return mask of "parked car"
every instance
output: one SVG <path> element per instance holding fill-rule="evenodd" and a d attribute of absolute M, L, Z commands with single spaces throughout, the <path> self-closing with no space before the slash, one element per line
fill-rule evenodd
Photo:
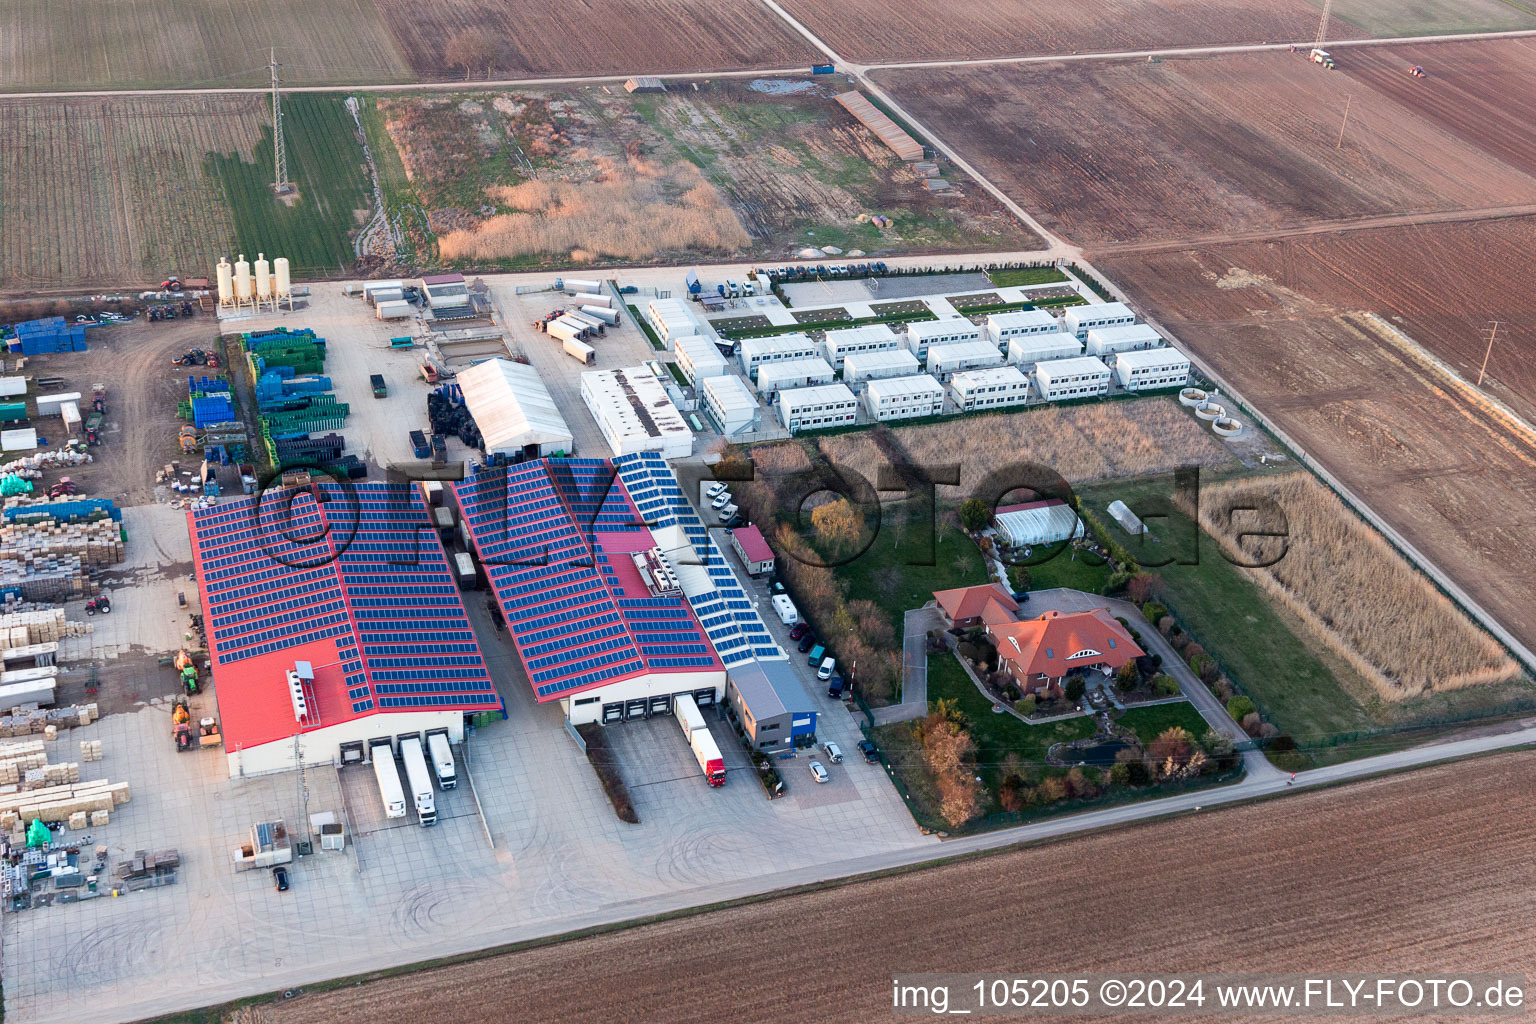
<path fill-rule="evenodd" d="M 711 500 L 715 499 L 728 490 L 726 484 L 717 481 L 709 485 L 706 489 L 706 495 Z"/>
<path fill-rule="evenodd" d="M 843 760 L 843 755 L 840 749 L 836 743 L 830 740 L 822 743 L 822 748 L 829 760 L 833 763 L 841 763 Z"/>
<path fill-rule="evenodd" d="M 722 525 L 728 529 L 733 529 L 747 524 L 745 520 L 738 511 L 737 513 L 723 520 Z"/>
<path fill-rule="evenodd" d="M 874 763 L 879 762 L 879 757 L 877 749 L 873 743 L 867 739 L 863 739 L 856 745 L 867 762 Z"/>
<path fill-rule="evenodd" d="M 827 657 L 822 661 L 817 673 L 818 679 L 824 681 L 829 680 L 831 677 L 835 668 L 835 659 L 831 657 Z"/>
<path fill-rule="evenodd" d="M 772 595 L 776 595 L 785 593 L 786 589 L 783 583 L 775 578 L 770 585 L 770 591 Z"/>
<path fill-rule="evenodd" d="M 802 635 L 799 641 L 798 650 L 803 653 L 809 650 L 818 643 L 817 639 L 814 634 L 808 631 Z"/>
<path fill-rule="evenodd" d="M 711 502 L 711 507 L 717 510 L 719 510 L 732 505 L 732 497 L 728 490 L 724 490 L 719 494 L 714 496 Z"/>
<path fill-rule="evenodd" d="M 272 868 L 272 874 L 277 892 L 285 892 L 289 890 L 289 876 L 286 867 L 279 865 Z"/>
<path fill-rule="evenodd" d="M 812 776 L 817 783 L 825 783 L 829 781 L 829 775 L 824 766 L 818 761 L 813 761 L 809 762 L 808 768 Z"/>
<path fill-rule="evenodd" d="M 733 504 L 728 504 L 722 508 L 718 509 L 717 514 L 722 523 L 728 522 L 733 518 L 737 517 L 739 510 L 737 506 Z"/>
<path fill-rule="evenodd" d="M 809 631 L 809 627 L 807 623 L 802 622 L 795 625 L 789 632 L 789 640 L 798 641 Z"/>

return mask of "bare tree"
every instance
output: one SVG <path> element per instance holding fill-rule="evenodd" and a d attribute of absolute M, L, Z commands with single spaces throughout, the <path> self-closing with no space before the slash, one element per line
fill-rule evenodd
<path fill-rule="evenodd" d="M 449 40 L 444 53 L 445 62 L 450 66 L 464 68 L 465 80 L 469 80 L 474 69 L 484 67 L 483 77 L 489 78 L 491 69 L 499 55 L 499 48 L 495 40 L 484 30 L 466 28 L 459 31 Z"/>

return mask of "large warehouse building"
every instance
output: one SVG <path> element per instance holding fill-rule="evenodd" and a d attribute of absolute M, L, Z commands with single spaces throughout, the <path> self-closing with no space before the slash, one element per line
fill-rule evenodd
<path fill-rule="evenodd" d="M 706 706 L 720 700 L 728 667 L 752 660 L 785 658 L 660 455 L 649 451 L 608 461 L 591 459 L 543 460 L 519 465 L 482 468 L 452 491 L 538 701 L 560 703 L 570 721 L 610 723 L 671 712 L 672 697 L 685 692 Z"/>
<path fill-rule="evenodd" d="M 582 397 L 613 453 L 619 455 L 655 450 L 667 459 L 685 458 L 692 453 L 693 433 L 653 372 L 644 366 L 582 372 L 580 389 Z"/>
<path fill-rule="evenodd" d="M 459 372 L 456 380 L 468 408 L 482 434 L 486 452 L 514 459 L 535 458 L 573 451 L 573 436 L 538 372 L 528 365 L 497 357 Z"/>
<path fill-rule="evenodd" d="M 292 504 L 272 492 L 189 512 L 195 571 L 203 608 L 229 774 L 232 778 L 289 770 L 299 766 L 363 760 L 368 740 L 445 729 L 454 743 L 462 741 L 466 713 L 504 712 L 462 603 L 459 589 L 425 507 L 414 488 L 367 482 L 357 485 L 355 501 L 337 485 L 322 485 L 320 504 L 307 492 L 292 492 Z"/>

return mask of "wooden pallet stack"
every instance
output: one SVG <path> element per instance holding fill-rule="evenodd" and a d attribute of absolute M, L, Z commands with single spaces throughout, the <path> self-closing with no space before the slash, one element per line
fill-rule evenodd
<path fill-rule="evenodd" d="M 88 623 L 72 622 L 66 619 L 63 609 L 52 609 L 12 612 L 0 616 L 0 649 L 10 649 L 51 642 L 56 642 L 66 637 L 85 635 L 92 632 L 92 625 Z"/>
<path fill-rule="evenodd" d="M 131 792 L 128 783 L 114 783 L 101 779 L 86 782 L 72 783 L 23 792 L 0 793 L 0 832 L 8 833 L 14 846 L 25 844 L 25 829 L 35 819 L 51 822 L 64 822 L 69 829 L 84 829 L 89 822 L 99 821 L 102 826 L 110 823 L 110 811 L 130 800 Z"/>
<path fill-rule="evenodd" d="M 20 786 L 26 773 L 42 767 L 47 761 L 44 745 L 41 740 L 0 745 L 0 786 Z"/>
<path fill-rule="evenodd" d="M 108 517 L 94 521 L 66 523 L 51 519 L 9 523 L 0 527 L 0 560 L 12 560 L 24 567 L 37 567 L 38 571 L 48 572 L 67 567 L 71 556 L 87 570 L 102 568 L 121 562 L 125 557 L 120 525 Z"/>
<path fill-rule="evenodd" d="M 32 735 L 48 736 L 49 727 L 55 727 L 55 737 L 57 730 L 88 725 L 99 717 L 97 705 L 92 703 L 84 705 L 72 705 L 59 708 L 40 709 L 34 705 L 10 709 L 6 714 L 0 714 L 0 737 L 14 737 Z"/>

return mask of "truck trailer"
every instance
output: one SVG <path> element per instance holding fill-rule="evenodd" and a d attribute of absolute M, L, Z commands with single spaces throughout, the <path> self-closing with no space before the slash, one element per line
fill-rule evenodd
<path fill-rule="evenodd" d="M 564 278 L 557 282 L 557 289 L 574 294 L 581 293 L 601 293 L 602 285 L 601 280 Z"/>
<path fill-rule="evenodd" d="M 616 311 L 603 307 L 588 304 L 580 306 L 580 312 L 602 321 L 610 326 L 617 325 L 619 317 Z"/>
<path fill-rule="evenodd" d="M 453 557 L 456 579 L 460 590 L 473 590 L 478 588 L 478 577 L 473 560 L 467 552 L 455 552 Z M 445 508 L 441 511 L 451 511 Z"/>
<path fill-rule="evenodd" d="M 432 730 L 426 734 L 428 749 L 439 786 L 444 790 L 456 788 L 456 766 L 446 730 Z"/>
<path fill-rule="evenodd" d="M 690 747 L 710 786 L 719 788 L 725 784 L 726 776 L 722 754 L 707 728 L 693 731 L 689 736 Z"/>
<path fill-rule="evenodd" d="M 410 303 L 400 300 L 378 302 L 375 308 L 376 319 L 383 321 L 407 318 L 413 316 L 414 310 Z"/>
<path fill-rule="evenodd" d="M 684 734 L 688 735 L 697 730 L 707 728 L 704 718 L 693 697 L 687 694 L 681 694 L 673 698 L 674 713 Z"/>
<path fill-rule="evenodd" d="M 406 806 L 404 792 L 396 765 L 392 746 L 388 740 L 379 740 L 371 743 L 369 751 L 385 812 L 387 818 L 400 818 L 406 816 Z"/>
<path fill-rule="evenodd" d="M 595 351 L 593 347 L 580 340 L 570 338 L 563 341 L 563 349 L 566 354 L 586 365 L 595 365 Z"/>
<path fill-rule="evenodd" d="M 585 305 L 592 305 L 604 308 L 609 308 L 612 300 L 606 295 L 595 292 L 578 292 L 571 295 L 572 302 L 578 306 Z"/>
<path fill-rule="evenodd" d="M 407 778 L 421 825 L 425 827 L 435 824 L 437 819 L 432 782 L 428 770 L 420 737 L 416 735 L 400 736 L 401 759 L 406 769 Z"/>

